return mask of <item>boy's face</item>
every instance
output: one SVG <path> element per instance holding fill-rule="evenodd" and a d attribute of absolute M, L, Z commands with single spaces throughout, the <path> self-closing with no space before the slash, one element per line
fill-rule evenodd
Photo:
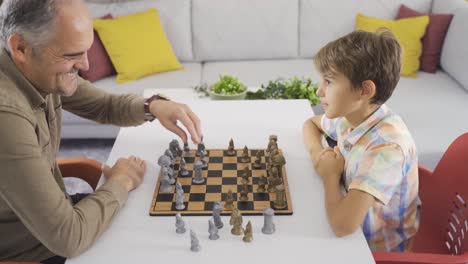
<path fill-rule="evenodd" d="M 318 89 L 317 94 L 320 98 L 325 110 L 325 115 L 331 119 L 339 117 L 345 117 L 359 110 L 361 103 L 361 91 L 357 89 L 353 89 L 352 83 L 347 77 L 340 73 L 336 72 L 332 73 L 330 72 L 322 75 L 323 79 Z"/>

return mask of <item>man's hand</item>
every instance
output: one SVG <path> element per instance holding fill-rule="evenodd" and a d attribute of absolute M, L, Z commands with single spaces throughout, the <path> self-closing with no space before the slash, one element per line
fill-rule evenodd
<path fill-rule="evenodd" d="M 200 143 L 202 135 L 201 128 L 201 121 L 193 111 L 186 105 L 171 101 L 155 100 L 150 104 L 149 108 L 151 112 L 159 121 L 165 128 L 171 131 L 176 134 L 182 139 L 184 143 L 187 143 L 187 135 L 183 129 L 177 125 L 177 121 L 180 121 L 187 129 L 191 136 L 192 141 L 196 144 Z"/>
<path fill-rule="evenodd" d="M 321 151 L 314 165 L 317 172 L 322 178 L 325 181 L 329 181 L 333 183 L 339 184 L 340 179 L 343 172 L 345 163 L 344 158 L 341 153 L 338 147 L 336 147 L 333 149 L 328 147 Z"/>
<path fill-rule="evenodd" d="M 130 158 L 121 158 L 116 162 L 112 168 L 106 165 L 103 165 L 103 173 L 107 180 L 114 180 L 121 184 L 129 192 L 138 187 L 141 183 L 143 179 L 144 175 L 146 171 L 146 165 L 145 161 L 133 156 L 128 157 Z"/>

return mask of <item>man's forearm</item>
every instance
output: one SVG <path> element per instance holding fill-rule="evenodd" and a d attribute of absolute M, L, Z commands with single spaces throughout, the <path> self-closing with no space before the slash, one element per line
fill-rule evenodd
<path fill-rule="evenodd" d="M 304 124 L 303 128 L 303 132 L 304 142 L 307 150 L 309 154 L 314 162 L 321 150 L 323 150 L 322 141 L 323 134 L 316 125 L 311 118 L 307 120 Z"/>

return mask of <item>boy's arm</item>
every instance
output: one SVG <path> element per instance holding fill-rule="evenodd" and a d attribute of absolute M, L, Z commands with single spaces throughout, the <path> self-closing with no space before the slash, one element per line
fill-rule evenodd
<path fill-rule="evenodd" d="M 340 184 L 326 179 L 332 177 L 324 177 L 324 181 L 323 181 L 325 193 L 325 205 L 329 222 L 334 233 L 339 237 L 348 235 L 356 231 L 362 224 L 367 213 L 373 204 L 375 199 L 372 195 L 358 190 L 352 189 L 345 197 L 341 191 Z"/>
<path fill-rule="evenodd" d="M 320 116 L 315 116 L 308 119 L 304 122 L 303 129 L 303 136 L 305 145 L 308 152 L 314 164 L 316 164 L 318 158 L 320 153 L 324 148 L 321 143 L 322 137 L 324 133 L 323 129 L 321 127 L 321 119 L 323 115 L 318 115 Z"/>

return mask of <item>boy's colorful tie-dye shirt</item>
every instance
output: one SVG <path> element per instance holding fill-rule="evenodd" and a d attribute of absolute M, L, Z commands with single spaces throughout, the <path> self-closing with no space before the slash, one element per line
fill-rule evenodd
<path fill-rule="evenodd" d="M 400 117 L 389 109 L 386 105 L 382 105 L 365 121 L 353 129 L 345 118 L 329 119 L 324 115 L 321 121 L 322 128 L 327 135 L 338 142 L 338 146 L 345 159 L 345 168 L 343 178 L 346 190 L 356 189 L 372 195 L 376 201 L 367 214 L 362 225 L 362 229 L 372 251 L 403 251 L 407 248 L 409 239 L 416 233 L 419 225 L 419 215 L 420 201 L 418 195 L 418 164 L 416 148 L 412 137 L 408 129 Z"/>

